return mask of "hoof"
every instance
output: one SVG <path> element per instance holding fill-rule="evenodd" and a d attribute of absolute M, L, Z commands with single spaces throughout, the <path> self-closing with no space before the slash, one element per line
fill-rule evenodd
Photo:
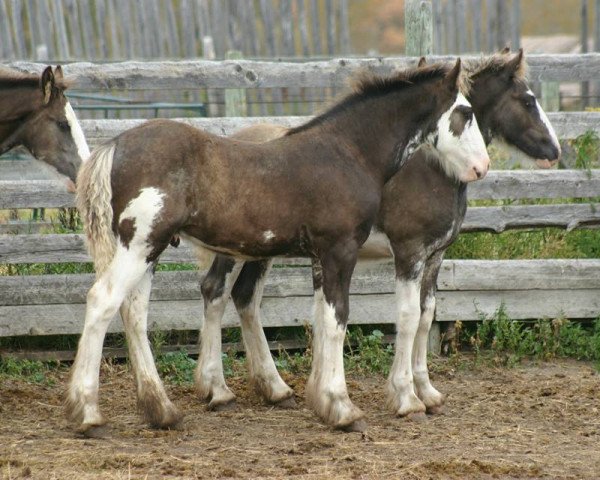
<path fill-rule="evenodd" d="M 85 424 L 80 427 L 76 431 L 86 438 L 99 439 L 103 439 L 109 437 L 109 428 L 105 425 L 95 425 Z"/>
<path fill-rule="evenodd" d="M 426 413 L 430 415 L 441 415 L 445 414 L 445 410 L 443 405 L 437 405 L 439 406 L 435 406 L 427 407 Z"/>
<path fill-rule="evenodd" d="M 357 432 L 361 433 L 366 431 L 368 425 L 366 421 L 364 419 L 360 419 L 353 422 L 348 425 L 340 427 L 339 429 L 345 432 Z"/>
<path fill-rule="evenodd" d="M 235 399 L 224 403 L 218 402 L 213 402 L 211 401 L 206 408 L 210 411 L 218 412 L 233 411 L 237 409 L 237 403 Z"/>
<path fill-rule="evenodd" d="M 427 419 L 426 414 L 423 412 L 414 412 L 416 413 L 411 413 L 405 416 L 406 419 L 410 421 L 418 423 L 422 423 L 426 421 Z"/>
<path fill-rule="evenodd" d="M 295 409 L 297 408 L 297 404 L 294 397 L 293 396 L 286 399 L 273 403 L 273 406 L 280 409 Z"/>

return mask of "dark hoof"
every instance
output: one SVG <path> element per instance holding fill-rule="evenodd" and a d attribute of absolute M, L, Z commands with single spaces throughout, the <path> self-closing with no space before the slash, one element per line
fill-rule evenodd
<path fill-rule="evenodd" d="M 297 408 L 297 404 L 294 397 L 293 396 L 275 403 L 272 405 L 280 409 L 295 409 Z"/>
<path fill-rule="evenodd" d="M 441 415 L 445 414 L 445 410 L 443 405 L 438 405 L 440 406 L 435 406 L 427 407 L 426 413 L 430 415 Z"/>
<path fill-rule="evenodd" d="M 423 412 L 414 412 L 416 413 L 411 413 L 405 416 L 406 419 L 417 423 L 421 423 L 426 421 L 427 419 L 426 414 Z"/>
<path fill-rule="evenodd" d="M 99 439 L 103 439 L 109 437 L 109 428 L 105 425 L 83 425 L 76 431 L 86 438 Z"/>
<path fill-rule="evenodd" d="M 358 432 L 362 433 L 366 431 L 368 425 L 367 424 L 366 420 L 362 419 L 360 419 L 353 422 L 348 425 L 339 428 L 339 429 L 346 432 Z"/>
<path fill-rule="evenodd" d="M 225 403 L 217 403 L 213 404 L 212 402 L 208 404 L 207 409 L 210 411 L 218 412 L 233 411 L 237 409 L 237 404 L 236 400 L 232 400 L 232 401 Z"/>

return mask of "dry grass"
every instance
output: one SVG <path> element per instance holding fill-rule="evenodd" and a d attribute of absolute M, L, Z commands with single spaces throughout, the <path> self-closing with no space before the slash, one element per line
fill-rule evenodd
<path fill-rule="evenodd" d="M 422 424 L 392 417 L 383 406 L 383 378 L 351 378 L 348 383 L 352 397 L 365 412 L 370 426 L 366 434 L 335 432 L 318 422 L 302 401 L 305 379 L 288 375 L 286 379 L 299 396 L 299 409 L 282 411 L 262 404 L 247 387 L 241 375 L 228 381 L 238 396 L 238 410 L 217 413 L 208 411 L 198 402 L 191 387 L 171 387 L 170 395 L 187 416 L 181 431 L 154 431 L 141 424 L 135 409 L 132 375 L 122 366 L 112 366 L 103 370 L 101 395 L 103 411 L 111 417 L 111 434 L 106 440 L 91 440 L 77 437 L 62 417 L 61 390 L 66 374 L 62 373 L 56 387 L 44 387 L 6 379 L 0 388 L 0 478 L 122 479 L 127 478 L 331 478 L 350 479 L 373 478 L 442 479 L 541 478 L 596 478 L 600 465 L 597 447 L 600 439 L 600 422 L 598 414 L 600 378 L 588 364 L 570 360 L 509 370 L 484 368 L 474 371 L 456 370 L 449 362 L 438 365 L 435 381 L 439 388 L 450 395 L 446 415 L 430 417 Z"/>

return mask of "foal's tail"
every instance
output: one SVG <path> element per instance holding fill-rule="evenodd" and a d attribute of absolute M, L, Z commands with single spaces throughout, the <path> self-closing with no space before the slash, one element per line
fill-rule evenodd
<path fill-rule="evenodd" d="M 82 218 L 87 239 L 88 250 L 93 259 L 97 277 L 109 266 L 116 250 L 116 238 L 112 230 L 113 212 L 111 202 L 112 196 L 111 173 L 116 145 L 112 141 L 95 149 L 88 160 L 82 165 L 77 178 L 77 205 Z"/>

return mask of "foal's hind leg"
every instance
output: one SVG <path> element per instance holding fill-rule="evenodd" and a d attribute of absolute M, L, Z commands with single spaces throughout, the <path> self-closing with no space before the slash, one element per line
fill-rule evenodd
<path fill-rule="evenodd" d="M 137 389 L 138 407 L 144 416 L 145 420 L 154 428 L 167 428 L 175 426 L 181 420 L 182 416 L 168 398 L 161 380 L 158 374 L 148 340 L 147 331 L 147 319 L 152 277 L 152 273 L 149 268 L 140 281 L 125 298 L 120 310 L 125 329 L 129 351 L 129 355 L 135 378 Z"/>
<path fill-rule="evenodd" d="M 389 375 L 387 387 L 388 395 L 388 406 L 399 416 L 423 416 L 426 410 L 425 406 L 415 393 L 413 379 L 411 358 L 415 338 L 419 324 L 420 312 L 420 295 L 421 281 L 423 273 L 422 262 L 416 260 L 411 256 L 405 257 L 402 251 L 394 248 L 396 268 L 396 298 L 398 309 L 398 315 L 396 323 L 396 341 L 394 361 Z"/>
<path fill-rule="evenodd" d="M 284 408 L 295 407 L 294 392 L 281 378 L 274 363 L 260 320 L 260 306 L 266 279 L 273 260 L 258 261 L 248 262 L 244 265 L 231 293 L 241 320 L 241 328 L 243 339 L 246 349 L 246 355 L 250 378 L 251 382 L 266 401 Z"/>
<path fill-rule="evenodd" d="M 445 396 L 435 389 L 431 383 L 429 377 L 427 365 L 427 351 L 429 331 L 434 317 L 436 284 L 439 270 L 443 259 L 444 251 L 434 253 L 434 255 L 427 261 L 422 283 L 421 302 L 421 315 L 419 325 L 414 343 L 412 358 L 412 366 L 416 392 L 418 396 L 425 405 L 428 413 L 441 413 L 445 400 Z"/>
<path fill-rule="evenodd" d="M 88 293 L 85 322 L 72 372 L 66 400 L 66 410 L 68 418 L 79 424 L 79 430 L 86 433 L 104 424 L 98 404 L 99 370 L 101 361 L 103 341 L 108 327 L 124 298 L 139 282 L 150 267 L 146 261 L 146 255 L 134 248 L 128 249 L 119 244 L 114 257 L 106 271 L 98 278 Z"/>
<path fill-rule="evenodd" d="M 204 319 L 200 333 L 200 352 L 195 373 L 195 382 L 197 391 L 201 398 L 209 401 L 209 409 L 218 409 L 230 404 L 235 400 L 235 396 L 227 386 L 224 378 L 221 353 L 222 349 L 221 340 L 221 321 L 234 284 L 244 263 L 218 254 L 202 283 L 202 293 L 204 301 Z"/>
<path fill-rule="evenodd" d="M 356 260 L 356 255 L 350 258 L 326 258 L 322 260 L 322 273 L 318 262 L 313 263 L 313 274 L 315 293 L 315 314 L 313 330 L 313 355 L 311 373 L 306 386 L 306 399 L 311 408 L 327 423 L 336 428 L 352 431 L 363 431 L 366 427 L 363 412 L 353 404 L 348 395 L 344 374 L 343 349 L 349 310 L 349 289 L 350 279 Z"/>

